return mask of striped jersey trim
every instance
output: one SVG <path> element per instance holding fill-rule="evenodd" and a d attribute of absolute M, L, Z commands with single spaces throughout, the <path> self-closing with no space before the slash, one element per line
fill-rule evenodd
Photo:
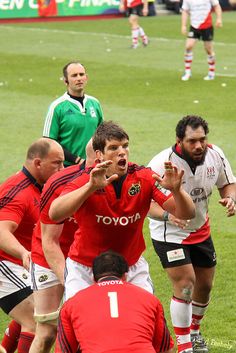
<path fill-rule="evenodd" d="M 4 207 L 15 198 L 18 193 L 23 190 L 27 188 L 31 183 L 31 181 L 27 178 L 23 179 L 18 185 L 13 186 L 7 193 L 6 195 L 1 198 L 0 199 L 0 209 L 2 209 Z"/>

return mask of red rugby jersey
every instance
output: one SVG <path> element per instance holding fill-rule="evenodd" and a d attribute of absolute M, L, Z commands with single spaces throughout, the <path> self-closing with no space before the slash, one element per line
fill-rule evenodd
<path fill-rule="evenodd" d="M 149 209 L 151 199 L 153 199 L 161 205 L 171 196 L 171 192 L 156 186 L 156 182 L 152 176 L 154 172 L 150 169 L 135 164 L 129 163 L 127 174 L 116 182 L 109 185 L 104 189 L 98 190 L 91 195 L 76 212 L 74 216 L 79 226 L 75 234 L 75 239 L 69 251 L 69 257 L 73 260 L 88 266 L 92 266 L 93 259 L 102 252 L 111 249 L 123 255 L 130 266 L 137 262 L 142 253 L 145 249 L 145 244 L 142 231 L 143 223 Z M 67 193 L 76 189 L 88 182 L 91 168 L 85 170 L 79 177 L 68 183 L 62 193 L 63 194 Z"/>
<path fill-rule="evenodd" d="M 32 244 L 32 254 L 31 252 L 32 261 L 37 264 L 44 267 L 49 268 L 49 266 L 45 258 L 42 247 L 41 230 L 40 223 L 49 224 L 55 224 L 57 223 L 50 219 L 48 214 L 50 206 L 54 199 L 58 197 L 67 183 L 78 176 L 81 172 L 81 166 L 75 165 L 63 169 L 52 175 L 48 180 L 44 186 L 40 201 L 40 217 L 35 228 L 33 233 Z M 71 244 L 74 238 L 74 234 L 78 227 L 77 223 L 72 216 L 64 221 L 63 229 L 59 239 L 61 250 L 66 258 Z"/>
<path fill-rule="evenodd" d="M 109 353 L 144 353 L 154 353 L 166 351 L 172 348 L 174 344 L 166 324 L 162 306 L 159 300 L 153 295 L 143 289 L 114 277 L 108 278 L 87 288 L 78 292 L 75 296 L 66 301 L 61 310 L 58 328 L 58 335 L 55 353 L 77 353 L 78 345 L 83 353 L 100 353 L 104 352 Z"/>
<path fill-rule="evenodd" d="M 14 235 L 19 242 L 29 251 L 31 250 L 31 240 L 34 227 L 39 217 L 39 205 L 40 201 L 41 187 L 24 166 L 21 171 L 7 179 L 0 187 L 0 221 L 12 221 L 18 224 L 18 227 L 15 232 Z M 0 250 L 0 261 L 5 260 L 11 261 L 11 262 L 22 265 L 22 261 Z"/>

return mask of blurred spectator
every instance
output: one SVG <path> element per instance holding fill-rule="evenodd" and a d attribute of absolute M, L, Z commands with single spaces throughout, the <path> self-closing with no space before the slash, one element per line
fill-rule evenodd
<path fill-rule="evenodd" d="M 173 11 L 177 14 L 180 14 L 180 10 L 182 5 L 182 0 L 165 0 L 165 3 L 168 10 L 172 10 Z"/>
<path fill-rule="evenodd" d="M 148 16 L 156 16 L 155 0 L 148 0 Z"/>

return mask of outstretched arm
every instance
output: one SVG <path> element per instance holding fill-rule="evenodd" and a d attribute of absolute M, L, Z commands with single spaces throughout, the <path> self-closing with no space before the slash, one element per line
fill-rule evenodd
<path fill-rule="evenodd" d="M 171 224 L 177 226 L 182 229 L 185 229 L 187 226 L 189 222 L 189 220 L 185 220 L 177 218 L 175 216 L 168 212 L 163 209 L 159 204 L 154 201 L 151 201 L 148 217 L 154 220 L 161 221 L 167 221 Z"/>
<path fill-rule="evenodd" d="M 176 217 L 180 219 L 186 220 L 191 219 L 195 217 L 195 207 L 193 202 L 190 196 L 186 193 L 182 187 L 182 178 L 184 174 L 184 170 L 178 170 L 176 166 L 175 166 L 169 161 L 165 163 L 165 172 L 163 178 L 155 174 L 153 176 L 159 183 L 163 188 L 170 190 L 173 196 L 163 203 L 163 208 L 172 214 Z"/>
<path fill-rule="evenodd" d="M 63 220 L 69 217 L 75 213 L 95 190 L 102 189 L 108 185 L 114 180 L 118 178 L 117 173 L 107 178 L 106 175 L 107 168 L 112 164 L 112 161 L 106 161 L 96 165 L 92 170 L 90 174 L 90 179 L 86 184 L 79 188 L 73 191 L 59 197 L 52 202 L 49 212 L 49 215 L 51 219 L 58 222 Z"/>

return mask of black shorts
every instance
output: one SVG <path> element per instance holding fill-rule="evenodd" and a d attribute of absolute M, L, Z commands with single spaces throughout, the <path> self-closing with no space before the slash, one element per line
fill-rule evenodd
<path fill-rule="evenodd" d="M 33 292 L 29 286 L 18 291 L 4 297 L 0 299 L 0 308 L 7 314 L 16 306 L 24 300 L 33 293 Z"/>
<path fill-rule="evenodd" d="M 187 264 L 191 264 L 195 267 L 199 267 L 210 268 L 216 266 L 216 255 L 213 243 L 211 237 L 205 241 L 200 243 L 189 245 L 180 244 L 172 243 L 157 241 L 153 239 L 152 240 L 154 248 L 161 261 L 163 268 L 167 268 L 181 266 Z"/>
<path fill-rule="evenodd" d="M 197 29 L 191 26 L 190 25 L 190 29 L 188 34 L 188 38 L 199 39 L 199 40 L 208 41 L 212 41 L 214 36 L 214 31 L 213 27 L 212 27 L 205 29 Z"/>
<path fill-rule="evenodd" d="M 143 4 L 140 4 L 136 6 L 131 8 L 127 8 L 126 13 L 127 17 L 129 17 L 132 13 L 133 15 L 142 16 L 143 14 L 142 12 L 143 8 Z"/>

